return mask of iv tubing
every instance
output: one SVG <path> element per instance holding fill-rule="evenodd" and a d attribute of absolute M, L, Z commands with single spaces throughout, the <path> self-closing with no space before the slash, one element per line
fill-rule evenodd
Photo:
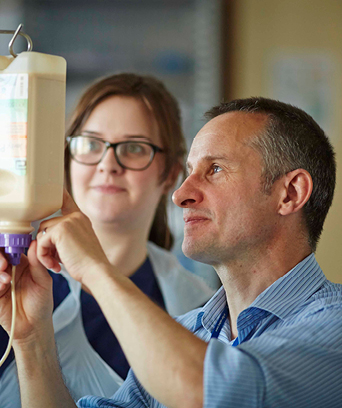
<path fill-rule="evenodd" d="M 8 345 L 6 350 L 3 356 L 0 361 L 0 367 L 2 366 L 9 354 L 12 346 L 12 344 L 14 333 L 15 328 L 16 310 L 16 306 L 15 285 L 15 278 L 16 266 L 12 264 L 12 273 L 11 288 L 12 308 L 12 317 L 11 328 Z"/>

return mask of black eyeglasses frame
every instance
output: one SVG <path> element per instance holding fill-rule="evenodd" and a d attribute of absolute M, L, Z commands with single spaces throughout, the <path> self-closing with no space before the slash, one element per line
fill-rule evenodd
<path fill-rule="evenodd" d="M 91 166 L 99 164 L 103 159 L 107 152 L 109 148 L 113 148 L 115 157 L 118 164 L 123 168 L 129 170 L 137 171 L 141 171 L 145 170 L 150 166 L 153 161 L 154 157 L 156 153 L 166 153 L 163 149 L 149 142 L 143 141 L 124 141 L 115 143 L 111 143 L 102 139 L 96 137 L 80 135 L 73 135 L 71 136 L 67 136 L 66 139 L 68 147 L 69 152 L 72 159 L 78 163 L 84 165 Z M 149 145 L 152 149 L 153 153 L 148 164 L 140 169 L 136 169 L 123 165 L 118 157 L 116 150 L 118 145 L 127 144 L 131 144 L 136 143 L 140 144 Z M 70 145 L 71 141 L 75 138 L 79 138 L 80 137 L 87 137 L 87 138 L 102 142 L 106 147 L 99 161 L 92 163 L 87 163 L 81 162 L 75 158 L 71 152 Z"/>

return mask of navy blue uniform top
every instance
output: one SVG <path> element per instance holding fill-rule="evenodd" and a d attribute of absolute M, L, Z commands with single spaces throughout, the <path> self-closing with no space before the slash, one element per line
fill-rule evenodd
<path fill-rule="evenodd" d="M 108 365 L 114 369 L 124 380 L 129 370 L 129 365 L 119 344 L 104 316 L 96 300 L 89 294 L 82 290 L 81 293 L 81 304 L 83 323 L 88 340 L 94 349 Z M 149 259 L 147 258 L 141 266 L 130 278 L 143 292 L 162 308 L 165 309 L 165 303 Z M 61 274 L 50 273 L 53 279 L 54 310 L 58 307 L 70 291 L 67 281 Z M 0 325 L 0 356 L 4 354 L 8 341 L 8 335 Z M 6 368 L 14 358 L 13 349 L 0 370 L 0 378 Z"/>

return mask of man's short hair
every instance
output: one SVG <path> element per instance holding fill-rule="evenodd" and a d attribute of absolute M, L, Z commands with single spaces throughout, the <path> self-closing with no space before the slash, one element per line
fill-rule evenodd
<path fill-rule="evenodd" d="M 311 249 L 315 251 L 322 231 L 325 218 L 332 203 L 336 179 L 336 169 L 335 154 L 332 146 L 324 132 L 311 116 L 300 109 L 289 104 L 274 100 L 260 97 L 234 100 L 220 105 L 213 108 L 206 113 L 206 118 L 211 119 L 222 114 L 235 111 L 264 114 L 269 118 L 264 130 L 251 141 L 251 145 L 261 154 L 264 163 L 263 174 L 263 186 L 265 193 L 269 194 L 275 181 L 287 173 L 299 168 L 303 168 L 309 172 L 313 181 L 313 191 L 308 201 L 303 208 L 303 215 L 308 234 L 308 239 Z"/>

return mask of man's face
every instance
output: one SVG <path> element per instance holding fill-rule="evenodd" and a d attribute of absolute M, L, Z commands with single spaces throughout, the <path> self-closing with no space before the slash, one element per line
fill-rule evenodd
<path fill-rule="evenodd" d="M 188 177 L 179 189 L 173 195 L 174 202 L 183 209 L 183 216 L 185 222 L 183 248 L 185 255 L 196 260 L 214 265 L 224 264 L 231 261 L 242 261 L 246 257 L 257 256 L 258 251 L 264 252 L 277 230 L 278 216 L 277 212 L 278 204 L 277 194 L 265 195 L 262 190 L 262 159 L 260 154 L 248 144 L 265 126 L 267 119 L 265 115 L 237 112 L 230 112 L 214 118 L 203 127 L 194 139 L 188 158 Z"/>

